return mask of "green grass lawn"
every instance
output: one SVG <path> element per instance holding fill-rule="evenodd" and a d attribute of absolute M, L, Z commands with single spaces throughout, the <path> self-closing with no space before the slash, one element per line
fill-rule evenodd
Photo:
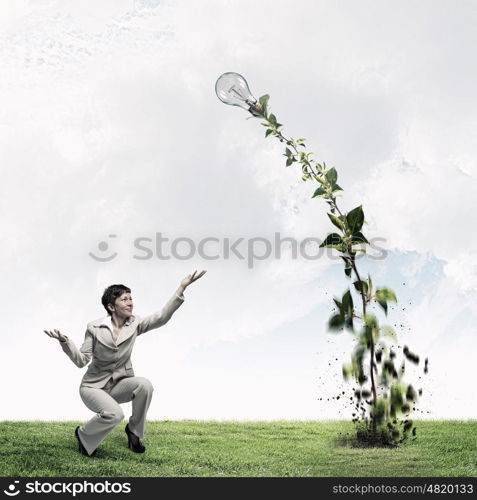
<path fill-rule="evenodd" d="M 417 421 L 418 439 L 396 449 L 368 448 L 355 448 L 345 436 L 353 436 L 353 424 L 343 421 L 310 421 L 248 422 L 174 421 L 148 422 L 144 442 L 147 448 L 146 454 L 135 454 L 128 449 L 124 429 L 125 423 L 118 425 L 99 447 L 96 457 L 89 458 L 78 454 L 74 430 L 78 422 L 0 422 L 0 476 L 72 476 L 77 477 L 100 476 L 147 476 L 151 477 L 204 476 L 331 476 L 337 477 L 356 476 L 477 476 L 477 421 Z"/>

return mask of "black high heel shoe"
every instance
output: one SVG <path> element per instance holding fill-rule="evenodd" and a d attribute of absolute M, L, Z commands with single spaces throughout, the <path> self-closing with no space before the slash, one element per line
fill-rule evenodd
<path fill-rule="evenodd" d="M 80 426 L 77 426 L 75 430 L 75 436 L 78 442 L 79 448 L 79 452 L 84 455 L 89 457 L 94 456 L 96 455 L 96 451 L 95 449 L 91 455 L 90 455 L 85 448 L 82 443 L 80 439 L 78 431 Z"/>
<path fill-rule="evenodd" d="M 125 428 L 125 431 L 128 437 L 128 446 L 133 452 L 140 453 L 144 453 L 146 449 L 144 445 L 141 443 L 139 438 L 131 431 L 130 430 L 128 424 L 127 424 Z"/>

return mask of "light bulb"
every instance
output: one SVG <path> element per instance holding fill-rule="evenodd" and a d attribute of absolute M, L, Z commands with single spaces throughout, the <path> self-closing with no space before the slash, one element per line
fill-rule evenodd
<path fill-rule="evenodd" d="M 223 103 L 230 105 L 239 106 L 256 116 L 256 112 L 262 109 L 255 98 L 251 93 L 245 78 L 239 74 L 234 72 L 226 72 L 219 77 L 216 82 L 215 88 L 217 96 Z"/>

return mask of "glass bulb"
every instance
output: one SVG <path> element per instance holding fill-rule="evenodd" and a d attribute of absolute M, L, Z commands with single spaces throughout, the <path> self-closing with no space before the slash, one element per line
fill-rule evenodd
<path fill-rule="evenodd" d="M 256 108 L 260 109 L 256 99 L 251 93 L 245 78 L 239 74 L 234 72 L 228 72 L 221 75 L 217 80 L 215 87 L 217 97 L 226 104 L 230 105 L 239 106 L 253 114 Z"/>

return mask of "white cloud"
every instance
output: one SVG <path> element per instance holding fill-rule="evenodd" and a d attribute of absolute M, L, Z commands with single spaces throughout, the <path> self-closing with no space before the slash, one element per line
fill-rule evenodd
<path fill-rule="evenodd" d="M 43 327 L 64 327 L 80 343 L 84 323 L 102 313 L 98 303 L 103 288 L 112 281 L 128 282 L 134 289 L 139 313 L 160 307 L 182 276 L 198 267 L 210 271 L 195 287 L 171 329 L 180 336 L 164 338 L 157 376 L 173 370 L 179 380 L 194 347 L 220 340 L 234 341 L 271 332 L 312 312 L 331 294 L 341 292 L 343 272 L 329 273 L 330 260 L 257 262 L 253 270 L 238 259 L 211 261 L 137 261 L 131 258 L 131 241 L 138 236 L 153 237 L 158 230 L 170 236 L 249 238 L 259 236 L 323 237 L 330 230 L 322 201 L 309 199 L 314 186 L 300 181 L 296 169 L 285 169 L 280 146 L 263 138 L 264 128 L 240 111 L 220 105 L 213 92 L 214 80 L 224 71 L 242 71 L 256 96 L 269 92 L 273 109 L 292 136 L 306 136 L 317 157 L 337 166 L 345 193 L 344 210 L 363 203 L 369 224 L 368 234 L 387 238 L 387 246 L 400 252 L 418 251 L 415 272 L 424 266 L 428 254 L 445 262 L 440 295 L 413 305 L 419 313 L 408 318 L 419 339 L 429 330 L 445 335 L 439 324 L 450 324 L 459 312 L 476 311 L 472 293 L 476 289 L 474 221 L 475 165 L 475 69 L 467 62 L 475 58 L 475 33 L 466 6 L 442 2 L 402 3 L 392 8 L 375 2 L 299 2 L 293 6 L 299 23 L 290 23 L 290 2 L 123 2 L 19 2 L 7 9 L 0 49 L 3 68 L 0 98 L 0 129 L 2 136 L 1 224 L 4 231 L 0 267 L 8 286 L 0 295 L 18 322 L 6 343 L 7 361 L 1 372 L 18 372 L 17 357 L 21 354 L 24 364 L 52 379 L 61 372 L 63 382 L 53 390 L 72 394 L 68 409 L 56 404 L 54 411 L 59 418 L 76 415 L 82 404 L 70 390 L 78 378 L 55 345 L 40 334 Z M 87 255 L 111 234 L 118 234 L 114 244 L 120 256 L 108 265 L 94 262 Z M 53 417 L 48 408 L 34 409 L 26 403 L 6 415 L 14 418 Z M 149 368 L 148 352 L 138 346 L 138 363 Z M 403 272 L 412 284 L 426 289 L 426 283 L 416 283 L 409 268 Z M 473 335 L 469 325 L 462 336 L 462 345 Z M 27 341 L 33 348 L 26 357 L 22 349 Z M 449 36 L 441 37 L 444 20 Z M 30 380 L 28 371 L 23 371 L 23 382 Z"/>

